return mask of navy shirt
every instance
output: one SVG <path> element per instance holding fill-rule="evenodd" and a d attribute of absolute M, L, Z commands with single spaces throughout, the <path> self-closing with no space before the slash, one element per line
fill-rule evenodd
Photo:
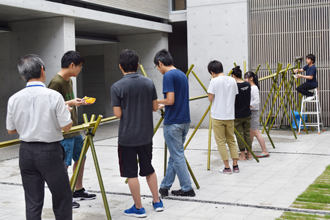
<path fill-rule="evenodd" d="M 189 89 L 188 80 L 185 74 L 181 71 L 177 69 L 173 69 L 165 73 L 163 79 L 163 92 L 165 100 L 166 98 L 166 92 L 174 92 L 175 98 L 173 105 L 165 105 L 165 116 L 164 123 L 165 125 L 172 124 L 177 124 L 190 123 L 189 95 Z"/>
<path fill-rule="evenodd" d="M 122 111 L 122 117 L 120 118 L 120 122 L 118 136 L 118 144 L 122 146 L 133 147 L 142 146 L 152 142 L 153 132 L 153 101 L 157 99 L 156 89 L 152 80 L 137 73 L 129 73 L 111 86 L 111 105 L 114 107 L 121 107 Z"/>
<path fill-rule="evenodd" d="M 317 71 L 315 65 L 310 66 L 310 67 L 307 65 L 303 67 L 303 70 L 306 71 L 306 76 L 312 75 L 313 76 L 314 76 L 312 80 L 306 79 L 306 82 L 312 86 L 316 88 L 318 85 L 316 78 L 316 75 Z"/>

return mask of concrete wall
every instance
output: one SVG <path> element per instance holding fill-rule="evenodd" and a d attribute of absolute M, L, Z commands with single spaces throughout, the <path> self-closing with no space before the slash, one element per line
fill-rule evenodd
<path fill-rule="evenodd" d="M 0 88 L 0 141 L 8 140 L 18 138 L 18 135 L 8 135 L 6 131 L 5 121 L 6 113 L 6 108 L 9 97 L 21 89 L 25 87 L 25 81 L 20 76 L 17 69 L 17 61 L 22 56 L 31 53 L 37 54 L 42 58 L 45 63 L 47 77 L 46 84 L 47 86 L 51 78 L 61 69 L 61 56 L 68 50 L 75 50 L 75 44 L 74 19 L 63 17 L 58 17 L 52 18 L 24 21 L 12 22 L 8 23 L 8 25 L 12 30 L 12 32 L 4 33 L 0 33 Z"/>
<path fill-rule="evenodd" d="M 117 36 L 119 40 L 119 43 L 105 44 L 81 46 L 77 45 L 77 51 L 81 53 L 83 57 L 84 56 L 93 56 L 102 55 L 104 56 L 105 82 L 106 113 L 105 117 L 109 117 L 113 116 L 113 110 L 111 106 L 111 96 L 110 91 L 112 84 L 122 78 L 122 74 L 118 67 L 119 61 L 119 53 L 124 49 L 131 49 L 137 52 L 139 56 L 140 60 L 140 64 L 142 64 L 149 78 L 150 78 L 154 81 L 157 91 L 158 97 L 162 98 L 162 76 L 154 67 L 153 60 L 154 56 L 159 50 L 164 48 L 168 50 L 168 39 L 167 34 L 163 33 L 154 33 L 152 34 L 147 34 L 129 35 Z M 158 121 L 160 117 L 159 113 L 154 113 L 154 120 Z M 81 88 L 80 81 L 78 81 L 78 94 L 80 94 L 80 90 L 84 90 Z M 138 72 L 142 74 L 139 68 Z"/>
<path fill-rule="evenodd" d="M 187 18 L 188 40 L 188 65 L 195 64 L 194 70 L 206 87 L 208 87 L 210 79 L 210 75 L 207 70 L 208 63 L 212 60 L 219 60 L 224 66 L 224 73 L 228 73 L 233 67 L 234 61 L 243 68 L 243 61 L 248 61 L 248 0 L 206 0 L 202 1 L 198 0 L 189 0 L 187 3 Z M 205 99 L 191 102 L 191 110 L 192 126 L 196 125 L 209 105 L 208 101 Z M 190 97 L 206 94 L 192 74 L 189 78 L 190 88 Z M 208 120 L 205 120 L 202 125 L 208 127 Z"/>

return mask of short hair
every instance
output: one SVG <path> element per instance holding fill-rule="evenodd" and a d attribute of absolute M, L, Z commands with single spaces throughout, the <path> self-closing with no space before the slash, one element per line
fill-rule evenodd
<path fill-rule="evenodd" d="M 240 66 L 235 66 L 232 70 L 232 75 L 235 75 L 236 78 L 242 78 L 242 72 L 240 68 Z"/>
<path fill-rule="evenodd" d="M 42 69 L 42 66 L 45 71 L 45 66 L 43 61 L 42 60 L 38 55 L 33 54 L 29 54 L 20 58 L 18 62 L 18 70 L 20 74 L 27 82 L 31 79 L 37 79 L 41 77 L 41 67 Z"/>
<path fill-rule="evenodd" d="M 63 56 L 61 60 L 61 68 L 68 68 L 72 62 L 75 66 L 85 63 L 83 58 L 80 54 L 79 52 L 75 51 L 67 51 Z"/>
<path fill-rule="evenodd" d="M 309 59 L 313 62 L 314 65 L 315 61 L 315 55 L 311 54 L 309 54 L 305 57 Z"/>
<path fill-rule="evenodd" d="M 211 75 L 211 72 L 213 72 L 217 74 L 222 73 L 223 71 L 223 66 L 221 62 L 216 60 L 212 60 L 214 61 L 209 62 L 208 66 L 208 70 Z"/>
<path fill-rule="evenodd" d="M 137 53 L 135 51 L 127 49 L 124 49 L 120 54 L 119 59 L 119 63 L 125 73 L 132 72 L 137 72 L 139 62 L 139 58 Z"/>
<path fill-rule="evenodd" d="M 173 66 L 174 64 L 173 58 L 172 57 L 170 53 L 170 52 L 165 49 L 163 49 L 156 53 L 156 54 L 154 58 L 154 64 L 157 66 L 159 66 L 159 61 L 165 65 L 163 66 Z"/>

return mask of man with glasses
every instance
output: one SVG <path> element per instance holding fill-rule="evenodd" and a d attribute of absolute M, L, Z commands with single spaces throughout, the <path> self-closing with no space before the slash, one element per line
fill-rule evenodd
<path fill-rule="evenodd" d="M 72 107 L 71 116 L 73 122 L 73 126 L 78 125 L 78 119 L 76 107 L 78 107 L 82 105 L 86 105 L 86 102 L 82 99 L 76 98 L 74 97 L 73 88 L 71 77 L 77 77 L 81 71 L 84 60 L 78 52 L 74 51 L 67 51 L 63 56 L 61 60 L 61 65 L 62 69 L 55 75 L 49 84 L 48 88 L 58 91 L 62 95 L 64 99 L 66 104 Z M 65 162 L 67 167 L 71 166 L 72 160 L 74 160 L 73 171 L 74 171 L 78 163 L 81 152 L 83 145 L 83 139 L 80 132 L 71 133 L 64 136 L 65 139 L 61 141 L 61 145 L 65 148 Z M 80 204 L 74 201 L 81 200 L 88 200 L 95 199 L 96 195 L 94 194 L 89 194 L 83 187 L 83 176 L 84 168 L 86 157 L 85 157 L 82 163 L 73 195 L 72 208 L 79 208 Z"/>

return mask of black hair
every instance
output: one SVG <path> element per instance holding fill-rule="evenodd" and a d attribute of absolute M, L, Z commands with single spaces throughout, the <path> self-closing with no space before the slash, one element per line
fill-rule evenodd
<path fill-rule="evenodd" d="M 314 65 L 315 61 L 315 55 L 311 54 L 309 54 L 305 57 L 309 59 L 313 62 Z"/>
<path fill-rule="evenodd" d="M 174 62 L 172 57 L 170 53 L 170 52 L 165 49 L 163 49 L 156 53 L 156 54 L 154 58 L 154 64 L 157 66 L 159 66 L 159 61 L 165 65 L 163 66 L 174 66 Z"/>
<path fill-rule="evenodd" d="M 237 66 L 233 68 L 232 71 L 232 75 L 235 75 L 236 78 L 242 78 L 242 69 L 241 71 L 240 66 Z"/>
<path fill-rule="evenodd" d="M 244 74 L 244 78 L 251 78 L 252 76 L 254 84 L 258 87 L 259 91 L 260 89 L 258 81 L 258 77 L 254 72 L 250 71 L 249 71 Z"/>
<path fill-rule="evenodd" d="M 208 66 L 208 70 L 211 75 L 211 71 L 212 72 L 216 74 L 222 73 L 223 71 L 223 66 L 221 62 L 216 60 L 212 60 L 214 61 L 209 62 Z"/>
<path fill-rule="evenodd" d="M 19 72 L 27 82 L 32 79 L 37 79 L 41 77 L 41 69 L 42 67 L 44 71 L 45 70 L 45 66 L 44 63 L 38 55 L 33 54 L 29 54 L 25 56 L 20 58 L 18 62 L 18 68 Z"/>
<path fill-rule="evenodd" d="M 75 66 L 85 63 L 83 58 L 80 54 L 79 52 L 75 51 L 67 51 L 63 56 L 61 60 L 61 68 L 68 68 L 72 62 Z"/>
<path fill-rule="evenodd" d="M 119 63 L 125 73 L 132 72 L 137 72 L 139 62 L 139 58 L 137 53 L 135 51 L 127 49 L 124 49 L 120 54 L 119 59 Z"/>

